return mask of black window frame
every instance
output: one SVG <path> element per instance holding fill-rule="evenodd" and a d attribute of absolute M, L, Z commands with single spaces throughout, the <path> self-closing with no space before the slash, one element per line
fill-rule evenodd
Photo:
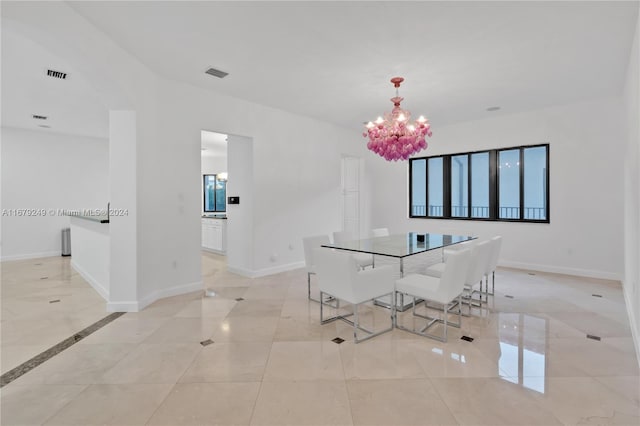
<path fill-rule="evenodd" d="M 218 179 L 218 174 L 203 174 L 203 185 L 202 189 L 203 193 L 203 213 L 219 213 L 226 212 L 226 180 Z M 214 210 L 207 210 L 206 196 L 207 184 L 207 177 L 211 176 L 215 177 L 214 178 L 214 185 L 217 185 L 217 181 L 225 182 L 225 195 L 221 198 L 223 198 L 225 209 L 221 210 L 215 209 L 218 204 L 218 196 L 217 192 L 214 187 L 213 195 L 214 194 L 213 204 L 214 206 Z"/>
<path fill-rule="evenodd" d="M 550 223 L 550 143 L 539 144 L 481 150 L 410 158 L 408 167 L 409 179 L 409 218 L 416 219 L 433 219 L 512 222 L 523 223 Z M 538 148 L 545 147 L 546 155 L 545 191 L 546 215 L 545 219 L 525 219 L 525 211 L 524 180 L 525 170 L 524 153 L 526 148 Z M 520 191 L 519 210 L 519 218 L 499 218 L 499 172 L 498 161 L 500 151 L 519 150 L 520 166 L 519 171 L 519 187 Z M 489 153 L 489 217 L 472 217 L 473 208 L 471 204 L 473 187 L 471 183 L 472 175 L 471 154 Z M 451 216 L 451 157 L 467 155 L 468 173 L 468 209 L 466 217 L 456 216 Z M 443 174 L 442 178 L 443 188 L 443 216 L 429 216 L 429 162 L 430 158 L 443 158 Z M 413 162 L 417 160 L 425 160 L 425 215 L 413 215 Z"/>

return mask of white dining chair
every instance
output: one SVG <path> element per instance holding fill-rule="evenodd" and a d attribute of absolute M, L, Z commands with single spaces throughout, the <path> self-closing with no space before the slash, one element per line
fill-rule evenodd
<path fill-rule="evenodd" d="M 377 228 L 372 230 L 372 236 L 375 237 L 382 237 L 389 236 L 390 234 L 388 228 Z"/>
<path fill-rule="evenodd" d="M 358 314 L 358 306 L 365 302 L 388 295 L 392 296 L 394 291 L 394 269 L 390 266 L 385 266 L 373 269 L 360 270 L 354 257 L 347 252 L 325 248 L 319 248 L 314 251 L 318 284 L 321 300 L 325 294 L 353 305 L 353 313 L 348 315 L 338 315 L 324 319 L 324 304 L 320 304 L 320 322 L 324 324 L 340 319 L 352 325 L 355 343 L 366 340 L 393 329 L 394 306 L 389 311 L 390 319 L 389 328 L 376 332 L 366 329 L 360 325 Z M 365 338 L 359 338 L 358 333 L 359 329 L 367 334 Z M 348 320 L 347 316 L 353 316 L 353 321 Z"/>
<path fill-rule="evenodd" d="M 359 267 L 364 269 L 368 266 L 374 266 L 374 262 L 373 255 L 370 254 L 353 252 L 351 253 Z M 336 246 L 339 246 L 347 242 L 352 241 L 356 239 L 353 234 L 349 231 L 334 231 L 333 234 L 333 241 Z"/>
<path fill-rule="evenodd" d="M 418 274 L 412 274 L 397 280 L 395 285 L 396 295 L 400 293 L 414 298 L 414 305 L 411 315 L 427 319 L 427 323 L 422 329 L 408 328 L 399 323 L 397 316 L 395 318 L 395 326 L 400 329 L 423 336 L 446 342 L 448 326 L 460 328 L 462 317 L 462 294 L 464 290 L 471 254 L 470 250 L 465 249 L 449 255 L 445 263 L 445 267 L 440 277 Z M 431 317 L 427 315 L 416 314 L 415 299 L 424 299 L 427 310 L 429 301 L 442 306 L 442 317 Z M 426 333 L 427 328 L 439 323 L 443 323 L 443 332 L 441 336 L 434 334 Z M 458 302 L 452 306 L 457 306 L 458 323 L 453 323 L 448 320 L 448 316 L 451 312 L 451 304 L 454 300 Z"/>
<path fill-rule="evenodd" d="M 495 289 L 495 272 L 499 258 L 501 249 L 502 241 L 502 236 L 495 236 L 489 240 L 492 245 L 491 254 L 487 262 L 485 272 L 486 292 L 490 295 L 494 295 Z M 488 278 L 490 273 L 492 276 L 492 289 L 490 293 L 488 290 Z"/>
<path fill-rule="evenodd" d="M 486 298 L 483 302 L 482 296 L 487 294 L 482 291 L 482 283 L 488 263 L 492 253 L 493 246 L 492 242 L 487 240 L 474 244 L 468 249 L 470 252 L 470 259 L 465 280 L 465 290 L 467 293 L 463 299 L 469 306 L 469 312 L 472 305 L 477 306 L 481 303 L 486 302 Z M 446 267 L 446 263 L 439 263 L 426 267 L 425 274 L 436 277 L 441 277 Z M 475 293 L 479 293 L 479 299 L 472 299 Z M 474 290 L 474 286 L 479 284 L 479 290 Z M 476 301 L 478 304 L 473 305 Z"/>
<path fill-rule="evenodd" d="M 478 242 L 477 238 L 476 239 L 464 241 L 460 243 L 447 246 L 442 249 L 442 262 L 444 262 L 449 254 L 454 253 L 461 250 L 468 249 L 474 246 Z"/>
<path fill-rule="evenodd" d="M 311 297 L 311 275 L 316 274 L 316 266 L 314 256 L 314 250 L 324 245 L 330 244 L 330 240 L 328 235 L 317 235 L 303 238 L 303 245 L 305 258 L 305 262 L 308 279 L 308 299 L 313 301 L 320 302 L 320 300 L 315 299 Z"/>

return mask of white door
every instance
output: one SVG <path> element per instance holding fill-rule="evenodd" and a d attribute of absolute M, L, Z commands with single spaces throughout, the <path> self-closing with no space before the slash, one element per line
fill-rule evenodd
<path fill-rule="evenodd" d="M 360 168 L 361 160 L 356 157 L 344 157 L 342 160 L 342 184 L 343 230 L 351 232 L 355 238 L 360 238 Z"/>

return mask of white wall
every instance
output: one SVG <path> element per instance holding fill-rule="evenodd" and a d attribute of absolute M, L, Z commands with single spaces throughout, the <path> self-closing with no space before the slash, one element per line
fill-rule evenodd
<path fill-rule="evenodd" d="M 253 201 L 254 197 L 253 160 L 253 142 L 250 138 L 233 135 L 228 135 L 228 168 L 229 178 L 227 186 L 227 196 L 233 196 L 240 197 L 240 204 L 227 205 L 227 264 L 230 271 L 250 276 L 253 272 L 253 244 L 254 208 Z"/>
<path fill-rule="evenodd" d="M 136 181 L 129 184 L 137 191 L 135 206 L 125 205 L 117 206 L 135 211 L 135 239 L 137 264 L 136 299 L 138 309 L 160 297 L 201 288 L 201 231 L 200 227 L 201 129 L 208 129 L 222 133 L 249 136 L 253 141 L 253 164 L 252 168 L 254 203 L 248 227 L 252 227 L 252 274 L 261 274 L 302 265 L 301 237 L 340 229 L 340 159 L 342 154 L 362 155 L 364 143 L 358 132 L 349 131 L 309 118 L 225 96 L 187 85 L 161 79 L 99 31 L 64 3 L 53 2 L 30 7 L 15 3 L 3 8 L 3 25 L 22 32 L 68 61 L 94 85 L 110 109 L 132 109 L 136 115 Z"/>
<path fill-rule="evenodd" d="M 220 156 L 202 155 L 201 160 L 201 174 L 217 174 L 223 172 L 227 172 L 227 156 Z"/>
<path fill-rule="evenodd" d="M 107 311 L 135 311 L 139 309 L 137 284 L 138 278 L 137 260 L 138 256 L 137 217 L 138 213 L 137 204 L 138 188 L 136 184 L 139 159 L 137 153 L 136 135 L 137 115 L 135 111 L 111 110 L 109 114 L 109 148 L 110 162 L 109 175 L 111 208 L 116 212 L 124 213 L 110 215 L 109 231 L 110 235 L 109 246 L 109 293 Z"/>
<path fill-rule="evenodd" d="M 46 216 L 24 217 L 2 216 L 2 260 L 61 255 L 61 229 L 69 226 L 69 217 L 50 212 L 59 209 L 89 209 L 106 208 L 109 200 L 108 191 L 108 171 L 109 163 L 108 140 L 3 127 L 1 131 L 2 141 L 1 153 L 2 161 L 2 209 L 46 209 Z"/>
<path fill-rule="evenodd" d="M 504 238 L 500 264 L 517 267 L 621 280 L 623 271 L 623 189 L 624 136 L 622 129 L 622 102 L 618 99 L 604 99 L 597 101 L 549 108 L 520 114 L 508 115 L 443 127 L 434 126 L 428 149 L 422 155 L 430 155 L 545 143 L 550 143 L 550 224 L 541 224 L 420 219 L 408 219 L 408 164 L 391 164 L 376 157 L 369 157 L 369 167 L 375 169 L 375 193 L 372 222 L 374 227 L 388 226 L 394 231 L 457 231 L 484 235 L 501 234 Z"/>
<path fill-rule="evenodd" d="M 234 231 L 237 218 L 229 207 L 228 254 L 229 265 L 252 265 L 247 275 L 260 275 L 301 266 L 303 261 L 302 236 L 329 233 L 340 228 L 340 160 L 342 154 L 363 155 L 364 144 L 359 133 L 346 130 L 309 118 L 210 92 L 186 84 L 165 82 L 159 104 L 162 108 L 158 134 L 181 141 L 171 157 L 156 160 L 156 164 L 172 162 L 171 182 L 162 182 L 165 192 L 156 194 L 164 200 L 171 197 L 171 192 L 182 188 L 189 205 L 200 206 L 200 175 L 199 171 L 200 129 L 206 128 L 220 133 L 250 137 L 252 141 L 252 161 L 235 163 L 240 170 L 250 168 L 253 187 L 253 204 L 249 223 L 239 225 L 254 229 L 250 241 L 244 241 L 253 250 L 241 261 L 234 258 L 233 239 L 241 237 Z M 179 251 L 169 250 L 157 251 L 156 256 L 166 262 L 172 262 L 171 255 L 179 262 L 190 262 L 200 250 L 200 233 L 199 210 L 191 210 L 186 218 L 159 215 L 156 219 L 175 224 L 181 234 L 170 237 L 184 242 L 190 248 Z M 229 185 L 228 196 L 233 194 L 237 172 L 232 169 L 234 151 L 231 140 L 228 145 Z M 240 210 L 246 212 L 245 200 L 241 198 Z"/>
<path fill-rule="evenodd" d="M 625 296 L 636 348 L 636 352 L 640 363 L 640 221 L 640 106 L 640 15 L 639 17 L 627 71 L 624 92 L 626 126 L 627 134 L 625 154 L 625 175 L 624 184 L 625 206 L 624 228 L 625 244 L 625 269 L 624 286 Z"/>
<path fill-rule="evenodd" d="M 113 154 L 124 156 L 135 161 L 114 161 L 114 173 L 110 173 L 110 194 L 113 208 L 126 209 L 132 214 L 111 220 L 110 227 L 111 242 L 118 241 L 111 249 L 123 254 L 118 258 L 111 257 L 110 278 L 115 279 L 114 271 L 128 279 L 122 281 L 118 280 L 124 293 L 132 296 L 122 300 L 111 300 L 128 310 L 136 310 L 160 296 L 171 292 L 158 293 L 152 290 L 145 293 L 141 291 L 141 283 L 145 278 L 142 270 L 138 266 L 145 247 L 138 242 L 144 238 L 154 244 L 153 238 L 161 238 L 162 230 L 142 236 L 137 224 L 154 212 L 139 207 L 138 189 L 153 184 L 153 176 L 144 175 L 142 164 L 154 161 L 154 156 L 147 153 L 152 152 L 156 135 L 156 97 L 157 78 L 148 69 L 78 14 L 65 2 L 48 2 L 35 5 L 14 2 L 2 4 L 2 31 L 15 31 L 41 45 L 53 54 L 61 58 L 85 78 L 96 91 L 100 99 L 110 111 L 131 111 L 135 117 L 133 136 L 129 132 L 126 124 L 109 144 Z M 166 173 L 171 170 L 171 163 L 164 163 L 161 172 Z M 133 156 L 127 156 L 127 151 L 132 148 Z M 110 296 L 120 292 L 112 291 Z M 158 285 L 161 291 L 166 289 Z"/>
<path fill-rule="evenodd" d="M 71 242 L 72 250 L 75 248 L 71 261 L 71 265 L 102 297 L 106 300 L 110 300 L 110 261 L 111 257 L 110 248 L 110 239 L 109 224 L 96 222 L 80 218 L 72 217 L 70 221 L 71 227 Z"/>

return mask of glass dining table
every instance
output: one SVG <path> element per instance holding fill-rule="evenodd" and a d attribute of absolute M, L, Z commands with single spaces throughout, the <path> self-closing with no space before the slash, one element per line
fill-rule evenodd
<path fill-rule="evenodd" d="M 404 276 L 404 260 L 408 257 L 458 244 L 467 241 L 477 238 L 473 236 L 454 235 L 431 233 L 425 233 L 409 232 L 401 234 L 393 234 L 388 236 L 367 238 L 349 241 L 346 241 L 340 244 L 324 244 L 323 247 L 353 252 L 371 254 L 375 256 L 382 256 L 399 259 L 400 276 Z M 411 304 L 405 304 L 401 294 L 401 300 L 397 301 L 397 309 L 403 311 Z M 390 303 L 386 301 L 377 300 L 375 304 L 390 307 Z"/>

